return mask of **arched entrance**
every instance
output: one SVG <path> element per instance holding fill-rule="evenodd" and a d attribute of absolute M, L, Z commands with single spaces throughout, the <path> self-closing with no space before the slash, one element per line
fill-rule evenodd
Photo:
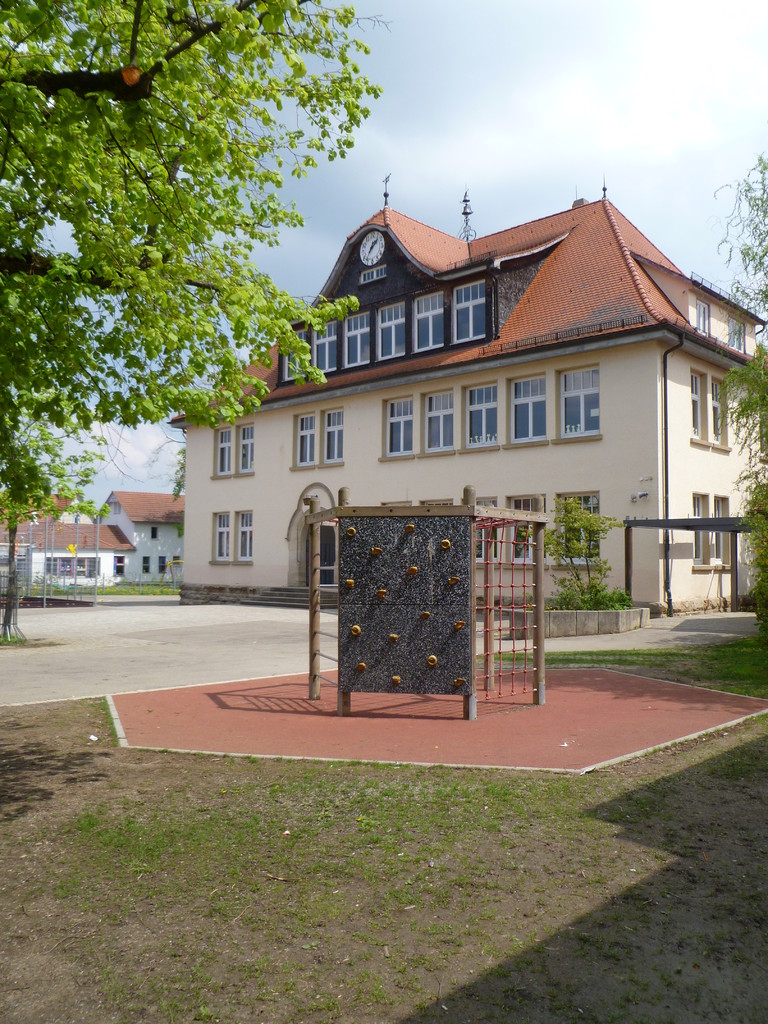
<path fill-rule="evenodd" d="M 335 499 L 330 489 L 324 484 L 314 482 L 302 490 L 289 523 L 286 538 L 288 542 L 289 560 L 287 579 L 287 586 L 303 587 L 308 585 L 308 531 L 304 523 L 304 515 L 306 511 L 305 498 L 316 497 L 320 500 L 321 507 L 330 508 L 336 504 Z M 335 583 L 336 540 L 336 527 L 330 524 L 324 524 L 321 531 L 321 585 L 330 585 Z"/>

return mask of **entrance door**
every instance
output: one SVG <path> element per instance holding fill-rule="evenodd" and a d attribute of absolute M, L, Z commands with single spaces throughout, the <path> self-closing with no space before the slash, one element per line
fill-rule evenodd
<path fill-rule="evenodd" d="M 320 585 L 333 585 L 335 581 L 336 537 L 334 526 L 322 524 L 320 536 Z M 309 550 L 309 535 L 307 534 L 305 550 L 306 578 L 306 585 L 309 586 L 310 559 Z"/>

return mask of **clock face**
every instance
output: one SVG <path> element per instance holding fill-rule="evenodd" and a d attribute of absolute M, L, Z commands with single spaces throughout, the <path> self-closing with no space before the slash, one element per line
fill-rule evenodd
<path fill-rule="evenodd" d="M 364 238 L 360 247 L 360 257 L 362 262 L 367 266 L 372 266 L 380 260 L 383 254 L 385 242 L 384 237 L 381 232 L 375 230 L 369 232 Z"/>

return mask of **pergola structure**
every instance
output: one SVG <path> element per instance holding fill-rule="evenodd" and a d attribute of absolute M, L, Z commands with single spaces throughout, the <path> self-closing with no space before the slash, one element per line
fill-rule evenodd
<path fill-rule="evenodd" d="M 734 612 L 739 611 L 738 574 L 738 533 L 749 532 L 749 527 L 741 517 L 702 517 L 698 518 L 625 519 L 623 523 L 625 530 L 625 589 L 632 596 L 633 554 L 633 529 L 651 529 L 663 531 L 668 536 L 669 531 L 703 532 L 728 534 L 730 543 L 730 610 Z M 665 571 L 665 586 L 669 615 L 673 614 L 671 589 L 668 584 L 669 572 L 667 567 Z M 668 542 L 664 550 L 668 552 Z"/>

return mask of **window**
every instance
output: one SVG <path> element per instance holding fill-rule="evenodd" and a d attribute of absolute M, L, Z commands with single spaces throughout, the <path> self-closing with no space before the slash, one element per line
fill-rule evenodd
<path fill-rule="evenodd" d="M 150 556 L 142 556 L 142 574 L 150 574 L 151 570 L 150 561 Z"/>
<path fill-rule="evenodd" d="M 386 264 L 367 269 L 362 271 L 360 277 L 360 283 L 363 284 L 372 282 L 386 277 Z"/>
<path fill-rule="evenodd" d="M 315 459 L 315 416 L 313 414 L 298 417 L 297 426 L 297 442 L 296 463 L 300 466 L 314 465 Z"/>
<path fill-rule="evenodd" d="M 595 493 L 587 493 L 583 494 L 567 494 L 557 495 L 558 499 L 564 500 L 566 499 L 576 501 L 582 509 L 588 511 L 593 514 L 599 514 L 600 508 L 599 495 Z M 588 558 L 599 558 L 600 554 L 599 539 L 592 538 L 586 553 Z M 581 547 L 584 540 L 583 536 L 580 531 L 578 537 L 574 535 L 573 539 L 573 543 Z M 582 562 L 583 558 L 577 558 L 576 561 Z M 566 543 L 568 543 L 568 535 L 566 535 Z"/>
<path fill-rule="evenodd" d="M 343 461 L 343 410 L 335 410 L 325 413 L 325 461 L 330 463 Z"/>
<path fill-rule="evenodd" d="M 705 554 L 706 534 L 702 531 L 698 531 L 694 533 L 693 557 L 694 564 L 703 564 L 705 560 Z M 694 518 L 701 518 L 706 516 L 707 496 L 699 494 L 694 494 L 692 500 L 692 510 Z"/>
<path fill-rule="evenodd" d="M 124 576 L 125 572 L 125 555 L 116 555 L 114 561 L 114 574 L 117 576 Z"/>
<path fill-rule="evenodd" d="M 166 569 L 167 561 L 167 556 L 161 554 L 158 558 L 158 572 L 161 576 L 165 573 Z"/>
<path fill-rule="evenodd" d="M 512 382 L 511 438 L 515 441 L 536 440 L 546 438 L 546 400 L 545 396 L 546 382 L 544 377 Z"/>
<path fill-rule="evenodd" d="M 411 454 L 413 450 L 413 399 L 402 399 L 388 403 L 387 422 L 387 455 L 398 455 Z"/>
<path fill-rule="evenodd" d="M 514 562 L 533 562 L 532 530 L 526 524 L 518 523 L 516 527 L 514 550 Z M 508 502 L 509 508 L 521 512 L 545 511 L 545 496 L 528 495 L 530 496 L 509 497 Z"/>
<path fill-rule="evenodd" d="M 220 513 L 215 515 L 215 561 L 228 561 L 230 557 L 230 517 L 229 513 Z"/>
<path fill-rule="evenodd" d="M 346 367 L 367 364 L 370 359 L 370 313 L 362 313 L 347 318 L 346 325 Z"/>
<path fill-rule="evenodd" d="M 562 405 L 561 410 L 563 435 L 567 436 L 598 433 L 600 428 L 599 413 L 599 369 L 592 369 L 563 373 L 561 378 L 562 384 Z"/>
<path fill-rule="evenodd" d="M 499 549 L 499 545 L 498 541 L 494 540 L 493 544 L 489 546 L 489 536 L 493 535 L 495 529 L 492 525 L 485 528 L 478 527 L 476 534 L 476 544 L 475 557 L 476 561 L 481 562 L 498 557 Z M 498 507 L 498 501 L 496 497 L 477 497 L 476 502 L 477 506 Z"/>
<path fill-rule="evenodd" d="M 720 444 L 724 443 L 720 387 L 721 388 L 720 382 L 712 380 L 711 385 L 712 423 L 712 437 L 715 444 Z"/>
<path fill-rule="evenodd" d="M 158 526 L 151 526 L 151 539 L 153 540 L 157 540 L 158 538 Z"/>
<path fill-rule="evenodd" d="M 379 312 L 379 359 L 387 359 L 405 354 L 405 303 L 399 303 L 392 306 L 382 308 Z"/>
<path fill-rule="evenodd" d="M 252 511 L 238 513 L 238 542 L 237 549 L 239 561 L 251 561 L 253 556 L 253 515 Z"/>
<path fill-rule="evenodd" d="M 295 361 L 295 356 L 290 355 L 288 356 L 283 356 L 283 379 L 287 381 L 295 379 L 297 376 L 301 376 L 301 372 Z M 306 344 L 307 340 L 307 332 L 304 328 L 295 332 L 298 340 Z"/>
<path fill-rule="evenodd" d="M 701 395 L 701 377 L 697 374 L 691 373 L 691 398 L 692 420 L 692 435 L 698 438 L 702 436 Z"/>
<path fill-rule="evenodd" d="M 227 475 L 231 473 L 232 461 L 232 432 L 231 428 L 221 428 L 217 434 L 217 446 L 216 465 L 217 475 Z"/>
<path fill-rule="evenodd" d="M 254 424 L 249 424 L 241 427 L 239 434 L 239 471 L 242 473 L 248 473 L 253 471 L 254 467 Z"/>
<path fill-rule="evenodd" d="M 330 372 L 336 370 L 337 366 L 337 321 L 331 321 L 326 326 L 326 333 L 315 338 L 314 347 L 314 365 L 323 372 Z"/>
<path fill-rule="evenodd" d="M 427 396 L 426 413 L 426 429 L 425 448 L 429 451 L 448 450 L 453 448 L 453 392 L 444 393 Z"/>
<path fill-rule="evenodd" d="M 745 324 L 729 316 L 728 323 L 728 343 L 729 347 L 741 352 L 745 352 Z"/>
<path fill-rule="evenodd" d="M 706 335 L 710 334 L 710 308 L 709 304 L 697 299 L 696 306 L 696 326 L 699 331 Z"/>
<path fill-rule="evenodd" d="M 415 349 L 419 351 L 442 346 L 444 341 L 443 330 L 443 293 L 435 293 L 415 300 Z"/>
<path fill-rule="evenodd" d="M 472 447 L 478 447 L 497 443 L 497 385 L 489 385 L 481 387 L 469 389 L 467 395 L 467 446 Z"/>
<path fill-rule="evenodd" d="M 725 565 L 730 563 L 730 537 L 728 533 L 719 532 L 714 534 L 713 541 L 713 553 L 715 561 Z M 714 496 L 714 507 L 713 511 L 716 518 L 727 518 L 729 515 L 729 501 L 728 497 Z"/>
<path fill-rule="evenodd" d="M 458 287 L 454 292 L 454 342 L 462 342 L 483 338 L 485 334 L 485 282 L 477 282 L 472 284 Z"/>

